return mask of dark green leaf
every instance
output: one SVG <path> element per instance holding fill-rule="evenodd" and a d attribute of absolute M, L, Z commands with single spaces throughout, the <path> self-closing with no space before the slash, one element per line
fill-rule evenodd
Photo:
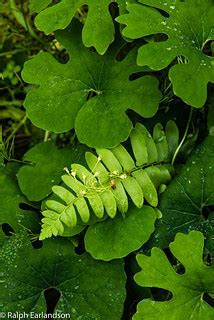
<path fill-rule="evenodd" d="M 203 234 L 199 232 L 193 231 L 186 235 L 179 233 L 176 236 L 175 241 L 170 244 L 170 249 L 173 254 L 183 265 L 185 269 L 185 274 L 179 275 L 170 264 L 163 251 L 157 248 L 152 249 L 151 257 L 143 255 L 138 255 L 137 258 L 139 264 L 142 269 L 135 277 L 137 283 L 142 286 L 163 288 L 172 292 L 173 296 L 169 301 L 156 302 L 149 299 L 141 301 L 138 305 L 136 314 L 134 315 L 133 320 L 162 320 L 171 319 L 176 320 L 185 319 L 204 320 L 202 319 L 211 320 L 214 318 L 214 310 L 208 303 L 203 300 L 204 293 L 214 295 L 214 268 L 204 265 L 203 260 Z"/>
<path fill-rule="evenodd" d="M 0 166 L 0 191 L 1 189 L 0 196 L 0 224 L 8 224 L 15 232 L 21 230 L 25 227 L 37 232 L 39 231 L 37 223 L 38 223 L 38 218 L 36 213 L 28 210 L 24 210 L 20 209 L 20 203 L 29 204 L 25 197 L 21 193 L 18 186 L 15 176 L 6 167 Z"/>
<path fill-rule="evenodd" d="M 123 34 L 129 38 L 134 39 L 154 34 L 165 34 L 169 38 L 165 41 L 150 42 L 139 49 L 137 61 L 138 65 L 143 66 L 148 66 L 154 70 L 160 70 L 166 67 L 176 58 L 178 63 L 170 68 L 169 76 L 172 82 L 174 93 L 181 98 L 188 104 L 198 108 L 203 106 L 207 97 L 207 86 L 208 82 L 214 82 L 214 58 L 210 57 L 203 53 L 204 46 L 208 41 L 213 40 L 213 35 L 212 30 L 213 24 L 214 8 L 212 0 L 190 0 L 186 1 L 162 0 L 139 0 L 139 4 L 128 4 L 127 9 L 130 13 L 117 18 L 118 21 L 126 25 Z M 157 9 L 163 10 L 169 17 L 163 16 Z"/>
<path fill-rule="evenodd" d="M 60 298 L 55 308 L 55 313 L 66 313 L 70 314 L 72 319 L 97 319 L 101 320 L 105 319 L 120 320 L 123 310 L 123 303 L 125 296 L 125 277 L 122 261 L 115 261 L 111 263 L 107 263 L 95 261 L 87 254 L 79 255 L 75 254 L 73 245 L 68 241 L 54 239 L 56 240 L 45 241 L 41 249 L 33 249 L 29 242 L 18 237 L 14 237 L 5 243 L 0 252 L 1 267 L 0 268 L 3 283 L 0 295 L 1 307 L 1 312 L 10 312 L 23 311 L 28 314 L 31 312 L 40 313 L 47 311 L 44 294 L 45 290 L 51 288 L 58 290 L 60 294 Z"/>
<path fill-rule="evenodd" d="M 214 141 L 214 136 L 208 136 L 205 140 L 195 151 L 189 159 L 177 178 L 172 182 L 162 196 L 160 200 L 159 208 L 162 213 L 162 218 L 156 234 L 156 245 L 163 247 L 167 247 L 170 241 L 172 241 L 177 232 L 187 232 L 194 229 L 202 231 L 206 237 L 206 244 L 210 250 L 214 253 L 214 242 L 212 239 L 214 235 L 213 231 L 214 225 L 214 216 L 213 212 L 214 200 L 214 183 L 213 179 L 214 173 L 214 149 L 213 145 Z"/>
<path fill-rule="evenodd" d="M 128 212 L 124 218 L 120 215 L 117 215 L 113 220 L 109 219 L 101 223 L 97 223 L 89 227 L 85 236 L 85 243 L 86 249 L 95 259 L 99 259 L 107 261 L 114 259 L 119 258 L 126 256 L 131 252 L 138 249 L 147 241 L 154 230 L 154 224 L 157 217 L 156 213 L 154 209 L 148 206 L 144 206 L 140 209 L 135 207 L 131 207 Z"/>
<path fill-rule="evenodd" d="M 35 22 L 37 28 L 43 31 L 48 34 L 56 30 L 66 28 L 74 17 L 77 10 L 83 5 L 89 5 L 89 10 L 87 14 L 82 13 L 82 17 L 80 17 L 83 21 L 86 19 L 83 30 L 82 35 L 83 42 L 85 46 L 89 47 L 93 46 L 101 54 L 105 53 L 110 43 L 112 43 L 114 39 L 114 32 L 115 34 L 114 25 L 109 10 L 109 6 L 112 1 L 110 0 L 61 0 L 59 3 L 44 10 L 36 17 Z M 117 1 L 116 0 L 112 2 L 118 2 L 123 6 L 125 1 L 121 0 Z M 38 5 L 36 2 L 33 7 L 38 11 Z M 41 2 L 49 4 L 50 1 L 46 0 Z M 79 13 L 81 12 L 79 9 Z"/>
<path fill-rule="evenodd" d="M 52 186 L 58 184 L 61 180 L 61 176 L 63 173 L 63 167 L 69 167 L 72 162 L 77 162 L 84 163 L 84 155 L 87 148 L 80 146 L 75 147 L 71 148 L 61 149 L 57 149 L 53 142 L 48 141 L 36 145 L 27 152 L 24 157 L 24 161 L 29 161 L 31 164 L 24 165 L 19 171 L 17 175 L 20 188 L 23 193 L 29 200 L 34 201 L 38 201 L 43 199 L 49 195 L 52 191 Z"/>
<path fill-rule="evenodd" d="M 82 46 L 78 34 L 78 26 L 74 27 L 75 33 L 69 29 L 57 33 L 58 39 L 66 48 L 70 55 L 70 61 L 66 64 L 59 64 L 49 53 L 40 53 L 34 58 L 26 63 L 22 74 L 23 78 L 26 82 L 32 83 L 40 85 L 40 87 L 29 92 L 24 103 L 30 120 L 37 126 L 50 131 L 59 132 L 67 131 L 75 127 L 78 138 L 81 142 L 94 147 L 113 147 L 128 138 L 132 125 L 131 121 L 125 113 L 128 108 L 133 110 L 144 117 L 151 117 L 156 113 L 160 96 L 157 79 L 151 76 L 145 76 L 132 81 L 129 80 L 129 76 L 133 73 L 143 70 L 135 65 L 135 54 L 133 50 L 122 62 L 115 61 L 115 54 L 110 51 L 104 56 L 100 56 L 96 53 L 89 50 Z"/>

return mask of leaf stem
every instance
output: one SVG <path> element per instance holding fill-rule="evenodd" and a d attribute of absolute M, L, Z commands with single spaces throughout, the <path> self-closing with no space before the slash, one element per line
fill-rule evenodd
<path fill-rule="evenodd" d="M 23 102 L 24 101 L 18 100 L 14 100 L 10 101 L 4 100 L 0 100 L 0 107 L 16 106 L 18 106 L 18 107 L 22 106 Z"/>
<path fill-rule="evenodd" d="M 6 144 L 12 139 L 15 134 L 19 129 L 26 121 L 27 120 L 27 116 L 25 116 L 20 122 L 17 126 L 12 132 L 7 139 L 5 143 Z"/>
<path fill-rule="evenodd" d="M 26 52 L 27 51 L 26 47 L 25 49 L 18 49 L 11 51 L 13 50 L 9 51 L 0 53 L 0 57 L 10 55 L 14 55 L 20 52 Z"/>
<path fill-rule="evenodd" d="M 180 143 L 175 151 L 175 152 L 173 156 L 171 164 L 174 165 L 174 163 L 179 151 L 181 148 L 184 142 L 184 141 L 186 138 L 189 128 L 193 112 L 193 108 L 191 107 L 187 123 L 185 131 L 182 139 Z"/>
<path fill-rule="evenodd" d="M 46 142 L 48 140 L 49 136 L 49 131 L 46 130 L 45 133 L 44 138 L 44 142 Z"/>

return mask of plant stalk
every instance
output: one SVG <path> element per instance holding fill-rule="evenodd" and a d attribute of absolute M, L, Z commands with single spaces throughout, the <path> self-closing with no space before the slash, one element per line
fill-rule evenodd
<path fill-rule="evenodd" d="M 181 148 L 186 138 L 189 128 L 193 112 L 193 108 L 191 106 L 191 108 L 188 119 L 185 131 L 182 139 L 175 152 L 173 156 L 171 164 L 174 165 L 174 163 L 179 151 Z"/>

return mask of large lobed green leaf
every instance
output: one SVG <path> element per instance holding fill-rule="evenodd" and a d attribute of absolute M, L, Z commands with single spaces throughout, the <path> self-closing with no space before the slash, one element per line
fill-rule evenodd
<path fill-rule="evenodd" d="M 115 61 L 115 51 L 109 50 L 103 57 L 82 46 L 78 31 L 80 31 L 78 24 L 73 27 L 57 33 L 57 39 L 65 46 L 71 58 L 67 64 L 59 64 L 49 53 L 40 53 L 34 58 L 26 63 L 22 74 L 23 78 L 26 82 L 39 85 L 39 88 L 32 89 L 28 94 L 24 103 L 29 118 L 35 125 L 46 130 L 57 132 L 63 132 L 75 127 L 78 138 L 81 142 L 94 147 L 113 147 L 128 138 L 132 125 L 131 121 L 125 113 L 128 108 L 133 110 L 144 117 L 151 117 L 156 113 L 160 96 L 157 79 L 151 76 L 145 76 L 130 82 L 129 77 L 133 73 L 143 70 L 135 65 L 135 52 L 133 51 L 121 62 Z"/>
<path fill-rule="evenodd" d="M 173 294 L 171 300 L 163 302 L 153 301 L 149 299 L 141 301 L 138 305 L 136 314 L 134 315 L 133 320 L 164 320 L 168 319 L 173 320 L 187 319 L 202 320 L 212 320 L 214 317 L 214 310 L 208 303 L 203 300 L 204 294 L 214 295 L 214 268 L 205 265 L 202 258 L 203 254 L 203 234 L 197 231 L 193 231 L 186 235 L 179 233 L 176 236 L 175 241 L 170 244 L 170 249 L 173 254 L 183 265 L 185 269 L 185 274 L 179 275 L 170 264 L 166 256 L 163 251 L 157 248 L 153 248 L 150 257 L 141 254 L 137 256 L 137 260 L 142 270 L 136 274 L 135 279 L 139 285 L 149 287 L 156 287 L 168 290 Z"/>
<path fill-rule="evenodd" d="M 88 5 L 89 9 L 84 25 L 82 33 L 82 39 L 85 46 L 89 47 L 94 46 L 99 54 L 104 54 L 109 46 L 114 40 L 115 32 L 114 24 L 109 10 L 109 5 L 113 2 L 118 3 L 120 10 L 125 7 L 125 0 L 118 0 L 113 1 L 109 0 L 98 0 L 100 1 L 92 0 L 62 0 L 58 3 L 54 5 L 47 8 L 45 7 L 52 1 L 48 0 L 44 0 L 40 1 L 36 0 L 31 0 L 31 9 L 37 12 L 41 12 L 37 16 L 35 20 L 35 24 L 38 29 L 43 31 L 47 34 L 59 29 L 65 29 L 69 25 L 71 21 L 74 17 L 77 10 L 83 5 Z"/>
<path fill-rule="evenodd" d="M 160 203 L 159 208 L 162 213 L 162 218 L 156 232 L 156 244 L 161 247 L 167 247 L 170 241 L 172 241 L 177 232 L 187 232 L 194 229 L 202 231 L 206 238 L 206 245 L 212 252 L 214 254 L 213 231 L 214 225 L 214 215 L 213 211 L 214 201 L 214 183 L 213 179 L 214 173 L 214 136 L 208 136 L 205 140 L 193 153 L 180 173 L 169 186 L 160 199 Z"/>
<path fill-rule="evenodd" d="M 101 320 L 105 319 L 120 320 L 123 310 L 123 304 L 125 297 L 125 274 L 123 268 L 123 262 L 119 260 L 109 263 L 94 261 L 88 254 L 78 255 L 74 253 L 74 248 L 71 242 L 59 239 L 45 241 L 41 249 L 34 249 L 26 238 L 14 237 L 5 243 L 0 252 L 0 270 L 2 287 L 0 294 L 0 301 L 1 312 L 24 312 L 30 316 L 30 312 L 39 313 L 46 312 L 47 310 L 44 293 L 46 289 L 54 288 L 58 290 L 60 294 L 60 298 L 55 308 L 54 312 L 60 314 L 57 318 L 61 318 L 60 313 L 69 313 L 72 319 L 94 319 Z"/>
<path fill-rule="evenodd" d="M 207 93 L 207 86 L 208 82 L 214 82 L 214 59 L 203 52 L 206 43 L 214 39 L 213 23 L 214 7 L 212 0 L 190 0 L 186 1 L 164 0 L 140 0 L 135 4 L 128 4 L 127 9 L 130 13 L 121 16 L 116 20 L 126 25 L 123 34 L 132 39 L 154 34 L 165 34 L 169 38 L 165 41 L 149 42 L 151 43 L 141 46 L 138 53 L 137 62 L 140 66 L 148 66 L 154 70 L 160 70 L 166 67 L 177 57 L 179 58 L 179 63 L 172 66 L 169 72 L 169 77 L 173 85 L 173 89 L 175 94 L 180 97 L 188 104 L 198 108 L 202 107 L 206 101 Z M 162 10 L 167 14 L 163 16 L 157 9 Z M 181 57 L 186 59 L 185 63 L 182 62 Z"/>

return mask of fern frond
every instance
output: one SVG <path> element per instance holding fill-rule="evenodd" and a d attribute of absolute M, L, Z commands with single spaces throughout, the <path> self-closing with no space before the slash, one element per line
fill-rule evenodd
<path fill-rule="evenodd" d="M 90 152 L 86 152 L 86 161 L 89 169 L 79 164 L 71 164 L 71 171 L 67 170 L 67 174 L 63 175 L 62 180 L 65 186 L 54 186 L 52 189 L 53 193 L 60 199 L 59 201 L 51 200 L 46 201 L 46 209 L 43 213 L 43 222 L 40 240 L 42 240 L 53 235 L 63 234 L 64 226 L 75 227 L 80 220 L 83 225 L 88 223 L 92 212 L 99 220 L 106 216 L 114 218 L 118 210 L 123 216 L 128 210 L 129 197 L 137 207 L 142 208 L 145 199 L 151 206 L 156 207 L 158 204 L 158 190 L 163 188 L 171 179 L 173 172 L 173 168 L 169 163 L 178 145 L 179 133 L 177 126 L 173 121 L 169 121 L 164 132 L 162 125 L 158 124 L 153 128 L 153 137 L 142 124 L 138 123 L 132 130 L 130 135 L 130 139 L 133 155 L 128 152 L 122 144 L 112 149 L 96 149 L 97 156 Z"/>

